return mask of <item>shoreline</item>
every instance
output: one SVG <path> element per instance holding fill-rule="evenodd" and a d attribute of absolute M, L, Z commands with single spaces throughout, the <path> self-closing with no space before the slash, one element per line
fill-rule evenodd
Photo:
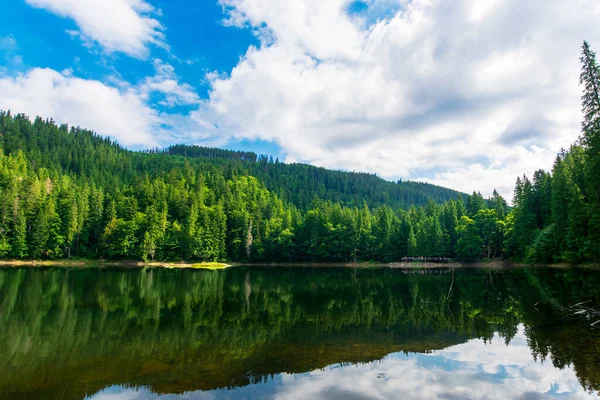
<path fill-rule="evenodd" d="M 102 260 L 84 259 L 82 260 L 0 260 L 0 267 L 29 267 L 34 268 L 47 267 L 70 268 L 129 268 L 133 269 L 152 268 L 179 269 L 207 269 L 211 270 L 218 269 L 223 269 L 233 266 L 227 263 L 207 262 L 156 262 L 158 261 L 147 262 L 131 260 Z"/>
<path fill-rule="evenodd" d="M 292 268 L 357 268 L 361 269 L 374 268 L 407 269 L 452 268 L 487 268 L 494 269 L 550 267 L 555 268 L 598 268 L 599 264 L 580 264 L 576 265 L 560 264 L 549 264 L 545 265 L 520 263 L 498 260 L 470 263 L 465 263 L 453 261 L 443 263 L 414 261 L 410 262 L 394 262 L 390 263 L 370 262 L 253 262 L 249 263 L 235 262 L 183 262 L 179 261 L 165 262 L 147 262 L 132 260 L 97 260 L 91 259 L 69 260 L 16 260 L 0 260 L 0 267 L 12 267 L 17 268 L 21 267 L 40 268 L 48 267 L 65 268 L 114 268 L 133 269 L 154 268 L 177 269 L 197 269 L 212 270 L 225 269 L 231 267 L 269 267 Z"/>

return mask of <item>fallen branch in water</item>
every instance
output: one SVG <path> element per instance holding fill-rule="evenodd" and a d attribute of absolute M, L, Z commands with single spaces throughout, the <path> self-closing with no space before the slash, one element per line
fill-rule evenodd
<path fill-rule="evenodd" d="M 586 304 L 592 301 L 593 300 L 590 300 L 582 302 L 569 306 L 572 308 L 583 304 Z"/>
<path fill-rule="evenodd" d="M 562 309 L 567 313 L 572 316 L 580 318 L 584 318 L 588 320 L 597 319 L 596 321 L 590 324 L 590 326 L 594 327 L 600 323 L 600 313 L 599 306 L 590 307 L 590 306 L 585 305 L 593 301 L 589 300 L 570 305 L 569 307 L 563 307 Z"/>

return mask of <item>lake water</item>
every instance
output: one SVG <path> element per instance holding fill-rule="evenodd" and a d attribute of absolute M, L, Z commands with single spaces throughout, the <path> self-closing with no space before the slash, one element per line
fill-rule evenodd
<path fill-rule="evenodd" d="M 217 271 L 148 269 L 140 270 L 98 269 L 0 269 L 0 399 L 250 399 L 355 399 L 416 398 L 464 399 L 479 398 L 516 399 L 560 398 L 573 399 L 597 398 L 600 387 L 600 323 L 594 307 L 600 306 L 600 272 L 587 269 L 437 269 L 421 270 L 379 269 L 238 267 Z"/>

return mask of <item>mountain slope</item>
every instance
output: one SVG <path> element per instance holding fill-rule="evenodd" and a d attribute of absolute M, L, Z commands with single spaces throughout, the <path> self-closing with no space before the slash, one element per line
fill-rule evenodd
<path fill-rule="evenodd" d="M 179 145 L 167 149 L 139 152 L 127 150 L 116 143 L 86 130 L 55 125 L 53 121 L 36 118 L 32 123 L 26 116 L 0 112 L 0 258 L 32 259 L 73 257 L 157 260 L 302 261 L 398 260 L 406 256 L 453 256 L 455 247 L 457 220 L 468 210 L 477 212 L 471 205 L 485 205 L 481 196 L 467 197 L 466 208 L 457 192 L 431 185 L 411 182 L 391 183 L 373 175 L 329 170 L 302 164 L 286 164 L 251 153 Z"/>
<path fill-rule="evenodd" d="M 413 205 L 425 205 L 430 198 L 439 203 L 456 198 L 460 192 L 426 183 L 408 181 L 390 182 L 371 174 L 330 170 L 305 164 L 287 164 L 275 161 L 270 157 L 249 152 L 234 151 L 196 146 L 175 145 L 166 149 L 140 152 L 127 150 L 115 142 L 84 129 L 64 126 L 57 127 L 52 120 L 35 119 L 32 124 L 25 115 L 17 115 L 13 118 L 3 112 L 0 116 L 0 146 L 7 155 L 22 149 L 37 168 L 41 167 L 91 179 L 103 186 L 112 186 L 116 184 L 131 184 L 140 175 L 148 174 L 151 179 L 175 167 L 183 168 L 187 165 L 194 169 L 208 171 L 217 166 L 225 172 L 225 176 L 255 176 L 270 191 L 301 209 L 307 210 L 315 196 L 347 206 L 362 207 L 364 201 L 371 208 L 385 204 L 393 208 L 407 208 Z"/>

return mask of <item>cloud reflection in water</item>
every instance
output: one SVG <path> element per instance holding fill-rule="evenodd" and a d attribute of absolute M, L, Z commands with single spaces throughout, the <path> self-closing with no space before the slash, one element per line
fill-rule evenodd
<path fill-rule="evenodd" d="M 517 334 L 507 347 L 497 334 L 490 343 L 477 339 L 426 354 L 418 353 L 394 353 L 379 361 L 354 365 L 333 365 L 320 370 L 298 374 L 278 374 L 267 381 L 229 390 L 223 389 L 204 392 L 198 391 L 181 394 L 154 394 L 146 388 L 128 388 L 121 386 L 111 386 L 92 396 L 89 400 L 212 399 L 248 399 L 252 398 L 295 399 L 388 399 L 392 398 L 413 399 L 537 399 L 550 398 L 573 399 L 596 399 L 599 393 L 585 391 L 572 368 L 558 369 L 548 360 L 544 362 L 534 360 L 528 345 L 522 324 Z"/>

